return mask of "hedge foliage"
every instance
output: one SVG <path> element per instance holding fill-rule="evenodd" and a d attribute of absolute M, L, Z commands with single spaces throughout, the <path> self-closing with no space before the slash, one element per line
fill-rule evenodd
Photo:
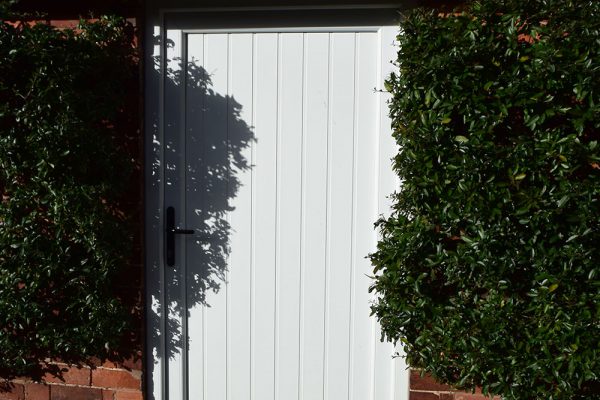
<path fill-rule="evenodd" d="M 377 275 L 372 288 L 378 296 L 373 308 L 387 340 L 404 342 L 409 365 L 422 368 L 440 380 L 466 389 L 481 386 L 486 393 L 500 394 L 506 399 L 600 399 L 600 134 L 600 2 L 579 0 L 481 0 L 467 4 L 461 11 L 444 15 L 422 9 L 408 14 L 401 23 L 397 61 L 398 71 L 389 78 L 388 89 L 394 94 L 390 106 L 395 138 L 400 149 L 393 166 L 404 184 L 394 196 L 393 215 L 377 223 L 382 235 L 376 252 L 370 256 Z"/>
<path fill-rule="evenodd" d="M 39 368 L 39 362 L 49 357 L 78 362 L 90 356 L 104 357 L 117 345 L 127 326 L 128 315 L 111 290 L 115 273 L 126 263 L 131 241 L 131 230 L 120 203 L 133 162 L 127 157 L 119 121 L 129 81 L 134 77 L 135 59 L 132 47 L 132 27 L 121 19 L 102 18 L 92 23 L 82 22 L 77 30 L 61 30 L 42 24 L 0 22 L 0 372 L 4 375 L 27 374 Z"/>

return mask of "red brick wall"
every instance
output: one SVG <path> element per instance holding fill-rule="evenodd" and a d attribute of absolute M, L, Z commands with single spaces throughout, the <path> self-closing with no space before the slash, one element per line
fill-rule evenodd
<path fill-rule="evenodd" d="M 141 362 L 118 364 L 108 362 L 91 367 L 71 368 L 63 364 L 57 364 L 63 370 L 62 379 L 52 375 L 46 375 L 41 381 L 35 382 L 27 378 L 13 379 L 0 394 L 0 400 L 143 400 Z"/>

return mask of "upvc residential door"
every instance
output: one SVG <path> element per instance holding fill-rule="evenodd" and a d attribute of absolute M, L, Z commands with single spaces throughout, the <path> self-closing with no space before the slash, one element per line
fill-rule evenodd
<path fill-rule="evenodd" d="M 149 201 L 148 233 L 149 293 L 150 396 L 157 400 L 328 400 L 407 399 L 407 373 L 402 359 L 393 359 L 394 348 L 381 341 L 377 323 L 369 316 L 371 267 L 366 256 L 373 251 L 377 238 L 373 224 L 389 205 L 386 197 L 397 188 L 390 161 L 395 152 L 387 116 L 386 95 L 381 90 L 393 59 L 395 27 L 354 25 L 346 26 L 274 26 L 210 28 L 179 25 L 173 17 L 157 34 L 154 72 L 161 100 L 157 127 L 149 154 L 152 184 L 157 201 Z"/>

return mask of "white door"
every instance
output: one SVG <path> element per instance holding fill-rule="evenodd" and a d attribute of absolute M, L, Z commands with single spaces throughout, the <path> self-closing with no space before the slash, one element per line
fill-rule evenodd
<path fill-rule="evenodd" d="M 394 153 L 387 116 L 386 97 L 380 90 L 394 55 L 394 27 L 368 26 L 219 29 L 184 29 L 167 27 L 163 46 L 157 45 L 156 72 L 159 76 L 159 94 L 163 99 L 159 132 L 153 139 L 152 183 L 159 186 L 155 217 L 150 216 L 148 245 L 150 291 L 149 340 L 153 354 L 149 363 L 150 392 L 156 400 L 378 400 L 407 399 L 407 375 L 402 359 L 393 359 L 394 347 L 380 342 L 378 325 L 369 315 L 371 265 L 365 257 L 373 250 L 377 239 L 373 224 L 381 213 L 387 212 L 387 195 L 396 190 L 390 160 Z M 171 228 L 194 231 L 166 233 Z M 171 207 L 172 221 L 165 214 Z"/>

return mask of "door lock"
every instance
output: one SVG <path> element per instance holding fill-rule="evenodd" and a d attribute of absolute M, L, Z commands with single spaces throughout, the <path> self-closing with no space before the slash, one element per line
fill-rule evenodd
<path fill-rule="evenodd" d="M 168 207 L 166 211 L 166 264 L 169 266 L 174 266 L 175 262 L 175 234 L 193 234 L 196 232 L 192 229 L 180 229 L 175 227 L 175 211 L 174 207 Z"/>

